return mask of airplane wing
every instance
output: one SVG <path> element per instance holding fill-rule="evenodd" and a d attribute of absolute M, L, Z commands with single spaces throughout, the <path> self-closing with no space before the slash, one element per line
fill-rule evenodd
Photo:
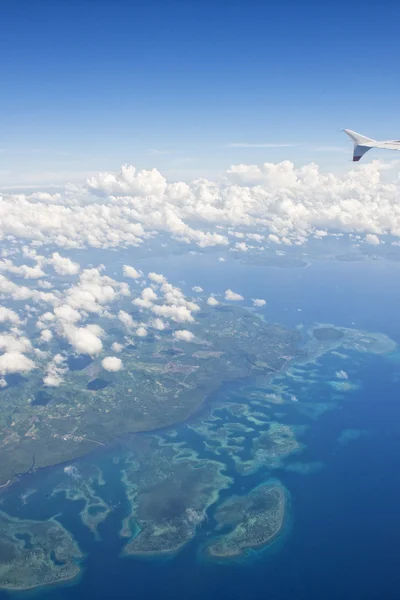
<path fill-rule="evenodd" d="M 359 161 L 366 152 L 371 149 L 372 146 L 366 146 L 356 145 L 354 146 L 353 155 L 353 162 L 355 162 Z"/>
<path fill-rule="evenodd" d="M 400 141 L 393 140 L 387 141 L 377 141 L 359 134 L 358 133 L 348 129 L 345 129 L 344 132 L 352 139 L 354 143 L 353 158 L 353 162 L 359 161 L 366 152 L 372 148 L 376 148 L 392 150 L 400 150 Z"/>
<path fill-rule="evenodd" d="M 400 150 L 400 141 L 386 141 L 384 142 L 380 142 L 376 144 L 377 149 L 378 148 L 382 148 L 392 150 Z"/>

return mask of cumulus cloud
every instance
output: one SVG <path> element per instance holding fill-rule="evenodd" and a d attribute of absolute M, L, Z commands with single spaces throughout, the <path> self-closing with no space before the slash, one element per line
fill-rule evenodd
<path fill-rule="evenodd" d="M 142 276 L 141 272 L 136 270 L 134 267 L 127 265 L 123 265 L 123 272 L 124 276 L 130 278 L 134 279 L 138 279 Z"/>
<path fill-rule="evenodd" d="M 9 322 L 13 324 L 18 324 L 20 323 L 20 319 L 17 313 L 14 311 L 5 307 L 1 306 L 0 307 L 0 323 Z"/>
<path fill-rule="evenodd" d="M 147 329 L 145 327 L 141 326 L 136 330 L 136 335 L 140 337 L 146 337 L 148 333 Z"/>
<path fill-rule="evenodd" d="M 13 264 L 11 260 L 5 259 L 0 261 L 0 271 L 8 272 L 25 279 L 38 279 L 46 275 L 39 264 L 32 267 L 27 265 L 21 265 L 17 266 Z"/>
<path fill-rule="evenodd" d="M 53 256 L 48 261 L 53 267 L 56 272 L 61 275 L 74 275 L 78 273 L 80 269 L 80 265 L 77 263 L 75 263 L 67 257 L 62 257 L 57 251 L 51 255 Z"/>
<path fill-rule="evenodd" d="M 219 302 L 212 296 L 210 296 L 207 300 L 207 304 L 210 306 L 215 306 L 219 305 Z"/>
<path fill-rule="evenodd" d="M 73 286 L 67 290 L 66 299 L 66 303 L 76 310 L 83 310 L 90 313 L 96 313 L 100 314 L 105 311 L 105 307 L 114 302 L 122 296 L 130 296 L 129 286 L 123 282 L 118 282 L 108 276 L 102 275 L 99 268 L 84 269 L 79 278 L 78 284 Z"/>
<path fill-rule="evenodd" d="M 60 354 L 56 354 L 53 358 L 48 364 L 46 368 L 46 373 L 43 379 L 44 385 L 48 387 L 59 387 L 64 380 L 63 376 L 68 370 L 65 364 L 66 358 Z"/>
<path fill-rule="evenodd" d="M 115 352 L 121 352 L 123 350 L 124 346 L 121 344 L 117 342 L 114 342 L 111 347 L 111 349 Z"/>
<path fill-rule="evenodd" d="M 150 318 L 148 324 L 149 326 L 159 331 L 163 331 L 165 328 L 165 324 L 162 319 L 158 318 Z"/>
<path fill-rule="evenodd" d="M 4 375 L 16 373 L 27 373 L 31 371 L 35 368 L 35 363 L 29 358 L 20 352 L 18 351 L 10 351 L 0 355 L 0 374 Z"/>
<path fill-rule="evenodd" d="M 137 246 L 156 232 L 166 232 L 175 239 L 203 247 L 230 244 L 224 229 L 229 229 L 257 242 L 262 240 L 250 236 L 261 235 L 267 244 L 302 244 L 308 236 L 321 237 L 327 232 L 356 232 L 364 234 L 400 236 L 400 180 L 388 164 L 377 161 L 352 168 L 341 174 L 323 173 L 314 162 L 297 168 L 291 161 L 258 165 L 241 164 L 230 167 L 222 177 L 214 181 L 198 179 L 189 183 L 177 182 L 171 183 L 155 169 L 138 170 L 131 166 L 123 166 L 119 173 L 100 173 L 81 185 L 69 186 L 65 193 L 4 194 L 0 202 L 0 238 L 18 239 L 28 243 L 44 244 L 67 248 L 93 247 L 98 248 Z M 244 240 L 237 245 L 237 250 L 245 250 L 247 245 Z"/>
<path fill-rule="evenodd" d="M 202 288 L 199 286 L 194 286 L 193 288 L 192 286 L 192 290 L 196 293 L 200 293 L 203 292 L 203 288 Z"/>
<path fill-rule="evenodd" d="M 148 277 L 149 279 L 157 284 L 161 284 L 165 282 L 166 280 L 166 279 L 163 275 L 152 272 L 151 271 L 148 275 Z"/>
<path fill-rule="evenodd" d="M 230 301 L 241 301 L 245 298 L 239 294 L 235 292 L 230 289 L 227 289 L 225 292 L 225 300 Z"/>
<path fill-rule="evenodd" d="M 176 339 L 180 341 L 184 341 L 188 342 L 192 341 L 195 337 L 193 333 L 187 330 L 178 330 L 173 332 L 173 337 Z"/>
<path fill-rule="evenodd" d="M 152 308 L 153 313 L 160 317 L 169 318 L 178 323 L 182 322 L 194 322 L 194 319 L 190 311 L 186 306 L 170 305 L 154 305 Z"/>
<path fill-rule="evenodd" d="M 40 338 L 42 341 L 47 342 L 51 341 L 53 337 L 53 333 L 49 329 L 45 329 L 41 331 Z"/>
<path fill-rule="evenodd" d="M 262 307 L 266 305 L 266 300 L 256 298 L 258 299 L 252 299 L 253 306 L 258 307 Z"/>
<path fill-rule="evenodd" d="M 133 319 L 131 315 L 125 311 L 121 310 L 120 309 L 117 316 L 121 323 L 123 323 L 126 328 L 130 329 L 134 328 L 137 324 Z"/>
<path fill-rule="evenodd" d="M 103 359 L 101 363 L 104 369 L 110 372 L 116 372 L 120 370 L 121 370 L 123 365 L 121 360 L 117 357 L 108 356 Z"/>
<path fill-rule="evenodd" d="M 378 236 L 374 234 L 367 234 L 365 238 L 366 243 L 372 245 L 378 245 L 380 244 L 380 240 Z"/>
<path fill-rule="evenodd" d="M 71 324 L 65 324 L 64 329 L 65 337 L 78 353 L 83 354 L 95 355 L 101 352 L 103 345 L 101 339 L 87 327 L 77 327 Z"/>

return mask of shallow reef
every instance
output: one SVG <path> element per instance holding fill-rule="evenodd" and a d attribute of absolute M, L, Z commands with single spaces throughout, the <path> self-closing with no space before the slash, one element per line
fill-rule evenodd
<path fill-rule="evenodd" d="M 98 536 L 97 530 L 99 525 L 106 519 L 112 508 L 102 499 L 97 490 L 104 482 L 100 469 L 93 465 L 81 464 L 80 466 L 70 465 L 64 468 L 64 472 L 65 476 L 60 484 L 56 487 L 52 493 L 53 496 L 60 493 L 64 493 L 67 499 L 73 501 L 84 501 L 84 506 L 80 513 L 82 523 L 89 528 L 96 537 Z"/>

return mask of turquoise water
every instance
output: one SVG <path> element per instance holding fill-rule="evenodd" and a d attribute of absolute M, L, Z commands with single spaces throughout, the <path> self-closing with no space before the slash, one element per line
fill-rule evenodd
<path fill-rule="evenodd" d="M 115 464 L 112 457 L 125 455 L 124 444 L 97 453 L 77 462 L 77 467 L 89 462 L 98 465 L 103 473 L 105 484 L 96 490 L 114 509 L 99 528 L 100 540 L 96 541 L 90 530 L 82 525 L 79 514 L 84 504 L 51 497 L 51 492 L 64 475 L 59 467 L 27 477 L 5 496 L 4 509 L 16 516 L 44 519 L 61 512 L 59 519 L 75 536 L 86 555 L 80 580 L 73 585 L 64 585 L 28 593 L 34 596 L 52 599 L 115 598 L 219 599 L 266 598 L 290 600 L 350 599 L 354 600 L 397 599 L 400 580 L 398 573 L 398 500 L 400 489 L 400 415 L 399 386 L 400 364 L 397 357 L 384 357 L 346 352 L 347 360 L 331 354 L 319 359 L 318 364 L 306 367 L 302 380 L 288 378 L 284 381 L 300 402 L 265 408 L 266 415 L 298 428 L 304 450 L 287 458 L 278 469 L 261 469 L 247 478 L 236 474 L 231 456 L 225 459 L 227 473 L 236 479 L 231 493 L 242 493 L 270 476 L 284 482 L 290 494 L 290 513 L 283 536 L 269 548 L 250 561 L 217 564 L 203 558 L 202 549 L 212 534 L 213 507 L 208 522 L 202 525 L 197 536 L 174 559 L 144 560 L 119 557 L 124 541 L 118 535 L 122 520 L 129 510 L 120 479 L 120 465 Z M 248 267 L 234 271 L 240 283 L 233 285 L 227 270 L 217 276 L 205 257 L 194 275 L 179 256 L 171 267 L 188 286 L 201 285 L 217 292 L 229 287 L 248 296 L 267 298 L 266 318 L 293 325 L 318 321 L 348 326 L 355 322 L 357 327 L 384 332 L 400 342 L 400 329 L 397 317 L 399 289 L 396 264 L 392 270 L 375 263 L 352 265 L 332 263 L 329 270 L 318 264 L 300 271 L 256 268 L 257 276 Z M 212 398 L 204 410 L 204 415 L 228 398 L 246 404 L 254 382 L 227 386 Z M 215 457 L 203 447 L 202 437 L 186 425 L 177 428 L 177 441 L 183 440 L 205 457 Z M 342 368 L 358 386 L 349 391 L 339 393 L 329 383 Z M 319 462 L 320 468 L 307 474 L 289 470 L 284 467 L 300 461 L 305 464 Z M 37 489 L 24 506 L 18 496 L 29 488 Z M 362 435 L 349 435 L 345 444 L 339 442 L 346 430 L 361 431 Z M 242 458 L 250 457 L 251 434 L 246 440 Z M 313 406 L 317 419 L 301 410 L 304 403 Z M 222 419 L 232 420 L 232 415 L 222 408 L 218 414 Z M 335 404 L 333 410 L 323 411 L 326 402 Z M 170 275 L 162 264 L 157 271 Z M 244 416 L 236 420 L 245 423 Z"/>

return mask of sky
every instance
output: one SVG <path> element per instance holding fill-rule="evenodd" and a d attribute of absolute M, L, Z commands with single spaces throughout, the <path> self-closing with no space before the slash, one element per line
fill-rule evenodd
<path fill-rule="evenodd" d="M 142 168 L 158 168 L 171 180 L 213 177 L 233 164 L 258 164 L 291 160 L 298 166 L 314 161 L 330 172 L 342 171 L 351 167 L 351 143 L 341 131 L 345 126 L 377 139 L 400 139 L 398 60 L 399 56 L 398 28 L 400 7 L 395 1 L 342 2 L 240 0 L 236 1 L 209 0 L 193 1 L 77 0 L 49 1 L 1 0 L 0 77 L 0 189 L 57 185 L 81 180 L 98 171 L 118 171 L 124 162 Z M 377 151 L 370 152 L 371 159 L 378 156 Z"/>

